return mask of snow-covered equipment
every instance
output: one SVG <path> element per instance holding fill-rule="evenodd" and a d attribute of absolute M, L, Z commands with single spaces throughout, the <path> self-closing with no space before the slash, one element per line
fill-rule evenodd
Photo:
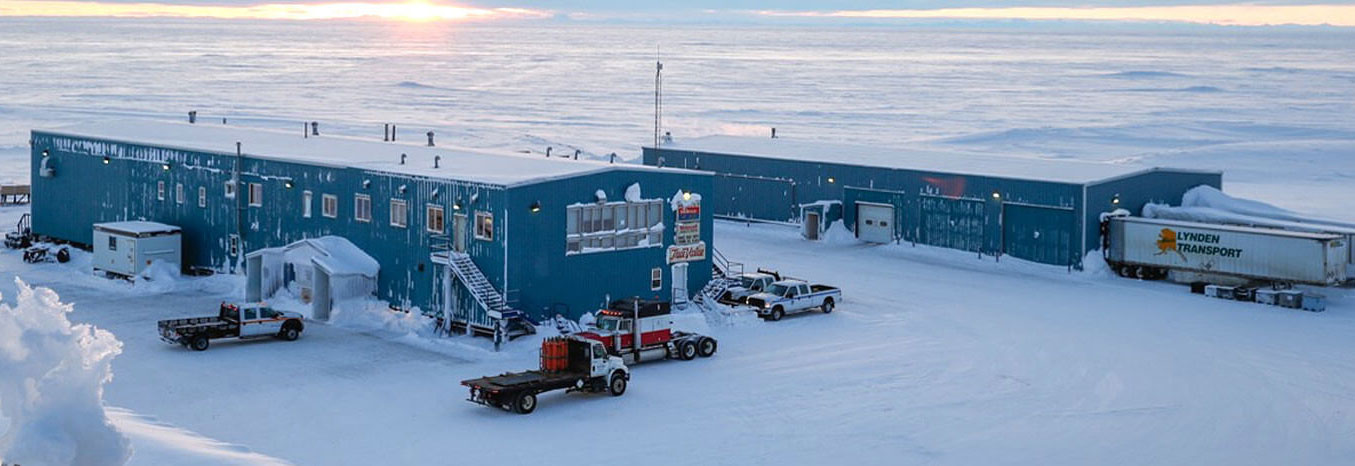
<path fill-rule="evenodd" d="M 245 339 L 268 337 L 275 337 L 288 341 L 296 341 L 304 329 L 301 315 L 295 312 L 277 311 L 261 303 L 256 303 L 237 305 L 222 302 L 217 316 L 174 319 L 158 321 L 157 327 L 160 338 L 167 343 L 178 344 L 196 351 L 205 351 L 212 339 L 234 338 Z"/>
<path fill-rule="evenodd" d="M 496 407 L 520 414 L 529 414 L 536 409 L 538 394 L 563 389 L 567 392 L 584 391 L 595 393 L 606 392 L 613 396 L 620 396 L 625 393 L 630 377 L 629 369 L 621 358 L 609 353 L 601 343 L 577 337 L 554 337 L 542 341 L 539 369 L 460 381 L 462 385 L 470 388 L 468 401 L 487 406 Z"/>
<path fill-rule="evenodd" d="M 93 248 L 94 252 L 93 267 L 96 272 L 123 277 L 130 277 L 138 275 L 154 261 L 158 260 L 178 266 L 182 263 L 181 232 L 180 227 L 147 221 L 125 221 L 93 224 Z"/>
<path fill-rule="evenodd" d="M 24 251 L 23 258 L 25 262 L 34 264 L 54 261 L 60 263 L 64 263 L 69 262 L 70 258 L 69 247 L 64 245 L 58 246 L 44 246 L 41 245 L 29 247 Z"/>
<path fill-rule="evenodd" d="M 5 246 L 11 249 L 22 249 L 30 247 L 34 241 L 31 226 L 31 218 L 30 214 L 26 213 L 22 215 L 17 223 L 15 231 L 7 232 L 4 241 Z"/>
<path fill-rule="evenodd" d="M 628 365 L 664 359 L 676 359 L 689 360 L 699 357 L 710 357 L 717 351 L 718 343 L 713 337 L 675 330 L 669 302 L 641 300 L 637 297 L 613 302 L 608 308 L 597 311 L 595 328 L 576 334 L 581 337 L 601 343 L 614 355 L 622 357 Z"/>
<path fill-rule="evenodd" d="M 1104 258 L 1113 270 L 1123 276 L 1150 279 L 1166 278 L 1169 271 L 1190 272 L 1205 277 L 1221 277 L 1284 284 L 1338 285 L 1349 280 L 1346 264 L 1349 256 L 1350 242 L 1340 234 L 1306 232 L 1150 218 L 1122 216 L 1105 216 L 1102 226 Z"/>
<path fill-rule="evenodd" d="M 842 301 L 841 290 L 835 287 L 819 284 L 811 284 L 801 280 L 787 279 L 772 283 L 765 291 L 752 295 L 746 299 L 747 305 L 752 306 L 761 318 L 778 321 L 786 315 L 817 309 L 827 314 L 832 312 L 836 304 Z"/>

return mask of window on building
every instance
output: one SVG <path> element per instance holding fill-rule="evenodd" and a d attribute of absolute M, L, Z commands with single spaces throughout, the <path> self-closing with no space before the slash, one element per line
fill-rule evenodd
<path fill-rule="evenodd" d="M 108 240 L 108 251 L 117 251 L 117 237 L 109 235 Z"/>
<path fill-rule="evenodd" d="M 371 199 L 369 195 L 361 194 L 355 195 L 354 216 L 357 221 L 364 222 L 370 222 L 372 217 Z"/>
<path fill-rule="evenodd" d="M 322 216 L 329 218 L 336 218 L 338 210 L 338 200 L 336 195 L 324 194 L 322 197 Z"/>
<path fill-rule="evenodd" d="M 175 199 L 176 203 L 181 204 L 185 203 L 185 196 L 184 187 L 182 183 L 176 183 L 175 188 Z"/>
<path fill-rule="evenodd" d="M 258 207 L 262 206 L 263 188 L 262 184 L 258 183 L 249 183 L 248 200 L 248 205 L 252 207 Z"/>
<path fill-rule="evenodd" d="M 660 200 L 646 200 L 639 202 L 616 202 L 597 204 L 579 204 L 568 206 L 566 214 L 567 253 L 597 252 L 642 247 L 659 246 L 662 242 L 661 222 L 664 203 Z"/>
<path fill-rule="evenodd" d="M 312 192 L 307 190 L 302 192 L 302 210 L 303 218 L 308 218 L 312 217 L 312 204 L 313 196 Z"/>
<path fill-rule="evenodd" d="M 235 198 L 236 184 L 234 180 L 229 180 L 224 183 L 224 194 L 226 198 L 231 199 Z"/>
<path fill-rule="evenodd" d="M 163 201 L 165 198 L 165 181 L 157 181 L 157 200 Z"/>
<path fill-rule="evenodd" d="M 430 204 L 426 206 L 426 220 L 427 218 L 426 228 L 428 232 L 440 234 L 445 232 L 445 212 L 442 206 Z"/>
<path fill-rule="evenodd" d="M 651 290 L 656 291 L 662 289 L 662 268 L 657 267 L 652 269 L 651 274 Z"/>
<path fill-rule="evenodd" d="M 206 208 L 207 204 L 207 187 L 199 187 L 198 192 L 198 206 L 201 208 Z"/>
<path fill-rule="evenodd" d="M 408 223 L 408 213 L 406 201 L 401 199 L 390 199 L 390 225 L 401 228 L 406 228 Z"/>
<path fill-rule="evenodd" d="M 493 241 L 493 217 L 491 213 L 480 211 L 475 212 L 475 224 L 474 235 L 476 239 L 489 241 Z"/>

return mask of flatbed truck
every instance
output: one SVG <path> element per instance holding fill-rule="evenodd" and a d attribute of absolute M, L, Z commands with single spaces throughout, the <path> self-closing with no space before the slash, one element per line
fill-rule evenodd
<path fill-rule="evenodd" d="M 568 392 L 583 391 L 597 393 L 606 392 L 613 396 L 620 396 L 625 393 L 630 376 L 629 370 L 620 357 L 611 355 L 600 343 L 577 337 L 558 337 L 542 341 L 541 369 L 478 378 L 460 381 L 462 385 L 468 387 L 470 394 L 468 401 L 486 406 L 495 407 L 519 414 L 529 414 L 536 409 L 539 394 L 562 389 Z"/>

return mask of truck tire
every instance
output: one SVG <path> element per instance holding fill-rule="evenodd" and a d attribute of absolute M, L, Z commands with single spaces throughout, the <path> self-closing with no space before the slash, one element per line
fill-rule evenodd
<path fill-rule="evenodd" d="M 68 249 L 63 247 L 57 251 L 55 256 L 58 263 L 65 263 L 69 262 L 71 258 L 70 253 Z"/>
<path fill-rule="evenodd" d="M 703 358 L 712 356 L 717 351 L 717 342 L 713 338 L 707 337 L 701 337 L 697 343 L 698 355 Z"/>
<path fill-rule="evenodd" d="M 517 397 L 513 405 L 513 411 L 518 414 L 530 414 L 535 410 L 537 403 L 537 398 L 535 394 L 530 392 L 524 392 Z"/>
<path fill-rule="evenodd" d="M 209 345 L 209 339 L 205 336 L 200 335 L 192 339 L 190 343 L 191 348 L 196 351 L 204 351 L 208 349 Z"/>
<path fill-rule="evenodd" d="M 613 396 L 620 396 L 624 394 L 626 390 L 628 382 L 624 374 L 620 371 L 614 371 L 612 374 L 611 379 L 608 385 L 608 391 Z"/>
<path fill-rule="evenodd" d="M 834 308 L 835 304 L 832 298 L 826 298 L 821 307 L 823 313 L 828 314 L 832 312 Z"/>
<path fill-rule="evenodd" d="M 283 328 L 279 333 L 279 337 L 287 341 L 294 341 L 300 338 L 301 331 L 297 325 L 289 322 L 290 323 L 285 324 Z"/>
<path fill-rule="evenodd" d="M 777 321 L 781 320 L 784 316 L 784 311 L 782 307 L 778 306 L 772 309 L 772 311 L 769 317 L 771 321 Z"/>
<path fill-rule="evenodd" d="M 695 343 L 689 340 L 680 344 L 678 350 L 680 359 L 685 360 L 691 360 L 697 357 L 698 349 Z"/>

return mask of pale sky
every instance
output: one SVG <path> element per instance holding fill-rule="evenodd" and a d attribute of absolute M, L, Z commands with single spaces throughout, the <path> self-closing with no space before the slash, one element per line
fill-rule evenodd
<path fill-rule="evenodd" d="M 286 19 L 320 19 L 374 17 L 395 20 L 432 21 L 559 18 L 598 20 L 661 19 L 668 18 L 689 21 L 814 21 L 818 22 L 897 21 L 917 19 L 996 20 L 1131 21 L 1257 26 L 1268 25 L 1326 25 L 1355 27 L 1355 1 L 1305 0 L 1283 0 L 1252 2 L 1229 0 L 1190 0 L 1186 2 L 1148 2 L 1141 0 L 1113 0 L 1094 2 L 1063 0 L 998 1 L 990 0 L 904 0 L 900 1 L 866 0 L 839 2 L 820 0 L 691 0 L 676 2 L 621 0 L 584 0 L 562 1 L 528 0 L 73 0 L 0 0 L 0 16 L 103 16 L 140 17 L 153 16 Z"/>

